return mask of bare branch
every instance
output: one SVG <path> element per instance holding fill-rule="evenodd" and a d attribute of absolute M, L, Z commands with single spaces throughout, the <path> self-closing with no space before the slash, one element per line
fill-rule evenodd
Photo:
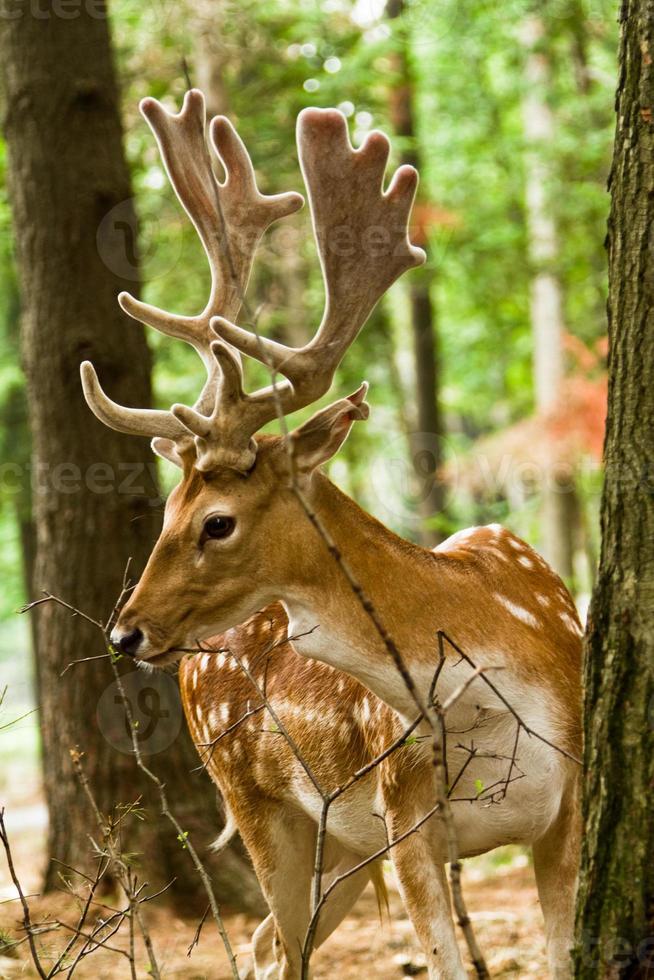
<path fill-rule="evenodd" d="M 208 905 L 205 910 L 198 925 L 192 941 L 187 950 L 187 957 L 191 957 L 194 948 L 198 946 L 201 932 L 203 926 L 207 917 L 207 916 L 211 909 L 210 905 Z"/>
<path fill-rule="evenodd" d="M 40 978 L 47 980 L 47 975 L 41 963 L 35 944 L 29 906 L 16 873 L 4 818 L 5 810 L 3 806 L 0 810 L 0 836 L 5 852 L 11 878 L 16 889 L 22 906 L 23 916 L 23 925 L 25 929 L 33 963 Z"/>

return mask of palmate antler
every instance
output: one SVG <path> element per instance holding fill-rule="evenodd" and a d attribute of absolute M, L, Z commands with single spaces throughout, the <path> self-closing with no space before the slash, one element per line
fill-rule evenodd
<path fill-rule="evenodd" d="M 140 108 L 156 136 L 169 177 L 180 200 L 200 235 L 212 269 L 211 299 L 202 313 L 192 318 L 166 313 L 122 293 L 118 300 L 126 312 L 166 334 L 190 342 L 203 358 L 209 377 L 194 408 L 176 404 L 170 411 L 128 409 L 107 398 L 89 361 L 81 366 L 86 401 L 101 421 L 119 431 L 155 437 L 154 450 L 178 462 L 194 442 L 197 468 L 205 472 L 221 465 L 245 472 L 253 466 L 256 450 L 255 433 L 282 411 L 285 415 L 312 403 L 328 391 L 339 363 L 383 293 L 405 271 L 424 262 L 424 252 L 409 242 L 408 223 L 418 178 L 412 166 L 399 167 L 386 191 L 382 188 L 390 147 L 385 135 L 372 131 L 359 151 L 351 148 L 345 118 L 335 110 L 305 109 L 298 118 L 297 143 L 325 285 L 325 311 L 319 330 L 305 347 L 294 349 L 264 338 L 233 323 L 239 312 L 257 245 L 269 224 L 301 207 L 302 196 L 292 193 L 264 196 L 259 193 L 248 153 L 228 120 L 219 116 L 211 122 L 210 137 L 228 175 L 221 185 L 214 176 L 204 134 L 204 101 L 200 91 L 187 92 L 181 113 L 172 115 L 153 99 L 145 99 Z M 239 352 L 258 359 L 286 379 L 249 395 L 244 392 Z"/>

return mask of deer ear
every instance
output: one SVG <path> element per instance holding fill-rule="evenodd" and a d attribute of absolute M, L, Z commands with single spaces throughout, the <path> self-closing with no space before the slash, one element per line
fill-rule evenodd
<path fill-rule="evenodd" d="M 151 447 L 155 454 L 161 458 L 172 463 L 183 470 L 184 465 L 183 460 L 178 451 L 176 443 L 170 439 L 162 437 L 156 437 L 151 440 Z"/>
<path fill-rule="evenodd" d="M 291 433 L 294 460 L 298 472 L 308 474 L 333 457 L 345 441 L 355 421 L 368 419 L 369 407 L 365 400 L 368 389 L 368 382 L 363 382 L 359 389 L 351 395 L 336 402 L 317 412 L 306 422 Z"/>
<path fill-rule="evenodd" d="M 177 440 L 160 437 L 153 438 L 150 444 L 154 453 L 161 458 L 172 463 L 186 473 L 195 465 L 197 458 L 195 440 L 191 435 Z"/>

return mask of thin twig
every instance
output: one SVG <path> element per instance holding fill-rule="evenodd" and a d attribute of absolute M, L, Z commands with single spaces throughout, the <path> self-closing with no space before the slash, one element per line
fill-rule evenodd
<path fill-rule="evenodd" d="M 504 705 L 514 718 L 519 726 L 523 728 L 526 734 L 537 739 L 571 761 L 581 766 L 582 760 L 565 749 L 559 746 L 529 727 L 513 706 L 492 681 L 486 676 L 482 674 L 482 679 Z M 439 631 L 445 641 L 456 651 L 459 656 L 475 669 L 475 664 L 471 659 L 445 631 Z"/>
<path fill-rule="evenodd" d="M 5 810 L 3 806 L 0 810 L 0 836 L 5 852 L 11 878 L 21 902 L 23 913 L 23 925 L 25 929 L 33 962 L 39 976 L 43 980 L 47 980 L 47 975 L 41 963 L 36 947 L 33 934 L 33 927 L 31 919 L 29 905 L 16 873 L 4 818 Z"/>
<path fill-rule="evenodd" d="M 90 885 L 87 898 L 84 904 L 77 923 L 77 933 L 73 935 L 55 963 L 51 971 L 51 975 L 57 972 L 68 955 L 72 950 L 76 942 L 79 935 L 81 935 L 97 888 L 110 864 L 110 860 L 103 855 L 99 859 L 96 874 Z"/>
<path fill-rule="evenodd" d="M 44 590 L 43 591 L 43 598 L 38 599 L 31 602 L 22 607 L 19 611 L 20 615 L 26 613 L 45 603 L 53 602 L 69 610 L 75 618 L 78 616 L 97 628 L 104 632 L 104 627 L 102 623 L 86 614 L 61 598 L 55 596 Z"/>
<path fill-rule="evenodd" d="M 188 835 L 183 829 L 170 809 L 164 783 L 143 761 L 132 711 L 120 674 L 114 662 L 112 668 L 128 720 L 135 760 L 138 767 L 156 786 L 159 796 L 162 814 L 172 824 L 180 841 L 188 852 L 194 866 L 200 877 L 208 897 L 213 917 L 225 948 L 234 980 L 241 980 L 231 944 L 220 911 L 211 880 Z"/>
<path fill-rule="evenodd" d="M 99 826 L 103 833 L 108 853 L 118 872 L 118 879 L 128 901 L 130 914 L 133 914 L 142 936 L 150 964 L 150 973 L 157 980 L 161 980 L 160 970 L 149 932 L 140 912 L 137 896 L 132 886 L 132 880 L 130 871 L 114 840 L 115 828 L 103 818 L 92 791 L 85 771 L 82 765 L 82 753 L 73 748 L 70 754 L 75 771 L 94 813 Z M 120 676 L 117 670 L 115 675 Z"/>
<path fill-rule="evenodd" d="M 207 916 L 211 909 L 210 904 L 206 908 L 198 925 L 193 939 L 187 950 L 187 957 L 191 957 L 194 948 L 198 946 L 201 932 L 203 926 L 207 917 Z"/>

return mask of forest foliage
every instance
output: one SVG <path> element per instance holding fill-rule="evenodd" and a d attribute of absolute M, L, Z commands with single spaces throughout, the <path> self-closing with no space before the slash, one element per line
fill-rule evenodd
<path fill-rule="evenodd" d="M 177 108 L 190 81 L 202 85 L 208 60 L 218 76 L 208 101 L 231 116 L 253 157 L 264 191 L 302 190 L 294 139 L 295 117 L 305 105 L 338 106 L 347 115 L 355 145 L 374 127 L 392 134 L 390 106 L 397 84 L 392 53 L 400 44 L 410 57 L 418 144 L 423 162 L 414 233 L 427 244 L 441 356 L 441 399 L 446 421 L 445 453 L 453 476 L 447 504 L 447 524 L 453 528 L 499 518 L 538 545 L 537 495 L 526 493 L 517 502 L 499 494 L 479 498 L 459 490 L 456 476 L 477 441 L 501 433 L 533 414 L 532 345 L 529 306 L 530 268 L 525 193 L 526 147 L 522 121 L 526 53 L 520 27 L 533 8 L 523 0 L 498 5 L 482 0 L 415 0 L 406 4 L 403 17 L 390 21 L 377 0 L 327 0 L 311 6 L 295 0 L 225 0 L 219 3 L 160 0 L 146 4 L 117 0 L 110 9 L 122 94 L 125 138 L 140 224 L 138 244 L 145 299 L 170 310 L 195 313 L 205 305 L 209 282 L 207 266 L 194 232 L 165 179 L 152 135 L 136 109 L 140 98 L 151 95 Z M 606 190 L 612 137 L 617 35 L 614 6 L 605 0 L 551 0 L 539 6 L 552 82 L 547 98 L 554 114 L 557 136 L 547 148 L 550 183 L 547 192 L 561 241 L 554 268 L 563 290 L 570 405 L 560 409 L 577 413 L 574 390 L 591 391 L 583 404 L 600 414 L 605 348 L 606 263 L 603 248 L 608 202 Z M 413 414 L 411 344 L 405 283 L 394 286 L 349 354 L 337 380 L 339 394 L 355 387 L 364 376 L 371 384 L 372 418 L 353 434 L 330 474 L 366 506 L 402 534 L 416 536 L 411 490 L 398 494 L 390 478 L 403 456 Z M 5 150 L 0 140 L 0 411 L 2 419 L 0 502 L 0 617 L 9 615 L 21 601 L 20 520 L 29 509 L 29 445 L 18 341 L 19 302 L 4 176 Z M 249 289 L 249 308 L 257 311 L 261 330 L 271 336 L 307 338 L 318 324 L 324 297 L 306 208 L 266 237 Z M 158 404 L 195 400 L 202 370 L 192 350 L 151 333 Z M 596 438 L 576 458 L 586 522 L 595 527 L 599 485 Z M 407 148 L 395 137 L 394 154 Z"/>

